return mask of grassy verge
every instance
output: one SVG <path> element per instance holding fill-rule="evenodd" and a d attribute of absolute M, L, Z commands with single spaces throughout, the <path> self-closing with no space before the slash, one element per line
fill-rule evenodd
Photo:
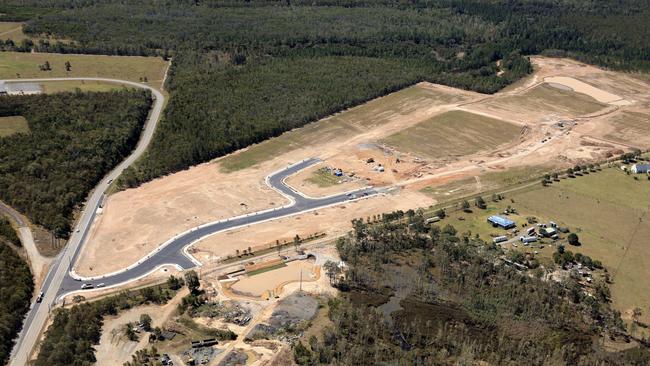
<path fill-rule="evenodd" d="M 52 93 L 73 91 L 92 92 L 104 92 L 124 89 L 128 87 L 122 84 L 91 81 L 58 81 L 54 82 L 45 82 L 41 83 L 44 93 Z"/>
<path fill-rule="evenodd" d="M 15 134 L 16 133 L 29 133 L 30 129 L 27 121 L 24 117 L 20 116 L 10 116 L 6 117 L 0 117 L 0 138 Z"/>
<path fill-rule="evenodd" d="M 247 273 L 248 276 L 253 276 L 261 274 L 267 272 L 285 267 L 286 267 L 286 263 L 280 263 L 275 265 L 258 269 Z"/>

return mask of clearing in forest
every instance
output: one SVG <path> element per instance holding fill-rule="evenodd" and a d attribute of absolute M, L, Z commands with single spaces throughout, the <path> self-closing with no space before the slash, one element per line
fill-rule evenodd
<path fill-rule="evenodd" d="M 504 143 L 514 140 L 521 132 L 522 126 L 487 117 L 477 114 L 460 111 L 450 111 L 436 116 L 409 128 L 387 137 L 382 142 L 402 152 L 429 159 L 436 159 L 451 156 L 459 156 L 472 154 L 482 150 L 491 150 Z"/>
<path fill-rule="evenodd" d="M 27 121 L 24 117 L 20 116 L 8 116 L 6 117 L 0 117 L 0 137 L 5 137 L 17 133 L 29 133 L 29 126 Z"/>
<path fill-rule="evenodd" d="M 160 89 L 162 85 L 168 62 L 158 57 L 123 56 L 83 55 L 67 54 L 4 52 L 0 52 L 0 79 L 33 78 L 85 77 L 92 77 L 111 78 L 136 82 L 142 82 L 155 88 Z M 40 69 L 48 61 L 51 70 L 44 71 Z M 70 62 L 70 71 L 66 71 L 66 62 Z"/>
<path fill-rule="evenodd" d="M 630 77 L 565 59 L 533 58 L 536 72 L 508 90 L 494 95 L 485 95 L 428 83 L 421 83 L 341 112 L 229 155 L 112 195 L 97 218 L 75 269 L 82 275 L 96 275 L 121 269 L 135 262 L 178 233 L 208 222 L 284 205 L 287 200 L 266 185 L 264 179 L 269 174 L 306 158 L 319 157 L 323 162 L 287 178 L 286 183 L 305 195 L 319 197 L 370 185 L 384 189 L 384 195 L 235 229 L 208 237 L 190 247 L 190 253 L 203 263 L 218 264 L 219 260 L 249 247 L 256 251 L 267 249 L 278 240 L 291 240 L 297 235 L 303 238 L 316 233 L 325 234 L 323 241 L 346 234 L 353 218 L 365 218 L 390 211 L 424 207 L 448 200 L 538 179 L 541 174 L 615 156 L 625 151 L 626 147 L 605 137 L 611 129 L 608 119 L 630 110 L 645 114 L 650 96 L 643 91 L 641 79 L 629 84 Z M 569 76 L 592 84 L 601 77 L 606 83 L 603 89 L 633 103 L 619 106 L 605 105 L 584 94 L 547 85 L 544 77 Z M 391 139 L 413 154 L 407 154 L 382 142 Z M 342 173 L 341 177 L 325 177 L 322 168 Z"/>

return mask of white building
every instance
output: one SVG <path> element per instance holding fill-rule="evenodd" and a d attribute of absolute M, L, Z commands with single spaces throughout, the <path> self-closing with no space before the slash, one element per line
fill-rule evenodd
<path fill-rule="evenodd" d="M 649 172 L 650 172 L 650 164 L 633 164 L 631 168 L 631 172 L 635 174 L 645 174 Z"/>

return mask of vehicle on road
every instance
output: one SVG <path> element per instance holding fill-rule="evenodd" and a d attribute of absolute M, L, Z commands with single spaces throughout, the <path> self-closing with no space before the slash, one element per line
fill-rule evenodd
<path fill-rule="evenodd" d="M 44 295 L 44 292 L 42 291 L 40 291 L 39 295 L 36 300 L 37 303 L 41 303 Z"/>
<path fill-rule="evenodd" d="M 91 289 L 95 288 L 94 287 L 94 285 L 89 283 L 85 283 L 87 284 L 83 284 L 81 287 L 82 290 Z"/>
<path fill-rule="evenodd" d="M 105 283 L 99 283 L 96 287 L 96 288 L 100 288 L 105 287 Z"/>

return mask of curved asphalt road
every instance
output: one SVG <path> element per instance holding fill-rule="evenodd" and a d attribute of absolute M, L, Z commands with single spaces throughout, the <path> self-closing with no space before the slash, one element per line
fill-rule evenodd
<path fill-rule="evenodd" d="M 80 291 L 81 284 L 90 284 L 95 285 L 102 283 L 107 287 L 116 286 L 145 276 L 163 265 L 174 265 L 187 269 L 197 266 L 193 259 L 187 256 L 183 249 L 189 245 L 201 239 L 219 232 L 308 211 L 366 197 L 378 193 L 372 188 L 364 188 L 351 192 L 320 198 L 310 198 L 302 195 L 289 186 L 285 184 L 284 180 L 295 173 L 319 162 L 320 160 L 312 158 L 290 166 L 267 177 L 267 184 L 291 200 L 293 204 L 274 209 L 262 211 L 242 216 L 203 225 L 184 232 L 162 246 L 155 252 L 124 271 L 113 274 L 88 278 L 73 277 L 69 274 L 65 277 L 57 295 L 61 297 L 72 292 Z"/>
<path fill-rule="evenodd" d="M 86 238 L 100 203 L 111 181 L 117 178 L 121 172 L 143 154 L 152 137 L 164 104 L 164 96 L 157 90 L 142 84 L 122 80 L 99 78 L 51 78 L 47 79 L 22 79 L 5 81 L 36 82 L 67 80 L 81 80 L 112 82 L 150 90 L 154 97 L 154 105 L 142 133 L 136 149 L 117 167 L 103 178 L 90 196 L 66 248 L 54 260 L 43 285 L 42 290 L 45 294 L 41 303 L 35 303 L 25 319 L 19 338 L 12 352 L 10 366 L 21 366 L 26 364 L 44 326 L 51 308 L 62 295 L 80 291 L 81 284 L 88 283 L 95 285 L 102 283 L 107 287 L 116 286 L 144 276 L 162 265 L 175 265 L 185 269 L 194 267 L 198 264 L 182 250 L 200 239 L 218 232 L 313 210 L 377 194 L 377 191 L 370 187 L 351 192 L 320 198 L 306 197 L 284 183 L 287 177 L 318 162 L 318 159 L 308 159 L 288 167 L 267 177 L 267 184 L 292 201 L 290 205 L 203 225 L 181 234 L 166 243 L 153 253 L 121 272 L 96 278 L 76 280 L 71 274 L 72 265 L 75 261 Z"/>
<path fill-rule="evenodd" d="M 35 345 L 48 317 L 50 307 L 55 302 L 57 294 L 68 274 L 68 269 L 73 258 L 78 252 L 93 220 L 96 210 L 100 203 L 103 196 L 111 181 L 119 176 L 123 170 L 129 166 L 143 154 L 152 138 L 156 126 L 160 119 L 165 100 L 164 96 L 160 91 L 143 84 L 124 80 L 88 77 L 71 78 L 54 78 L 3 80 L 7 82 L 36 82 L 59 81 L 97 81 L 115 83 L 149 90 L 152 94 L 154 105 L 140 135 L 140 139 L 134 151 L 123 161 L 103 178 L 91 194 L 86 202 L 85 207 L 65 248 L 53 262 L 43 285 L 42 290 L 45 294 L 41 303 L 35 303 L 25 319 L 22 330 L 11 354 L 10 365 L 21 366 L 26 364 L 29 356 Z"/>

